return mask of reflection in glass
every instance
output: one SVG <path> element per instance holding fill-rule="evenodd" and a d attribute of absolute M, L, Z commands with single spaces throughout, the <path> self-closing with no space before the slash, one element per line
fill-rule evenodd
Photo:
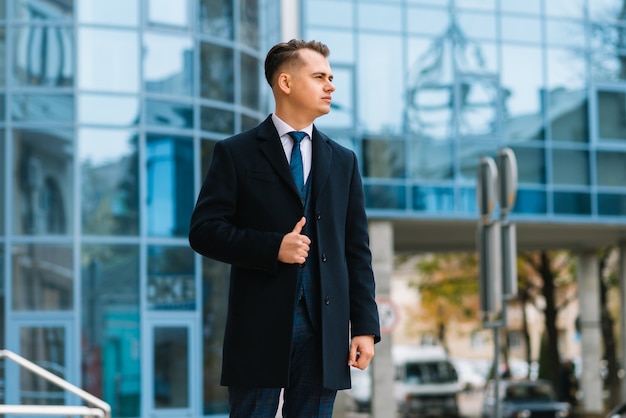
<path fill-rule="evenodd" d="M 124 92 L 133 93 L 139 91 L 139 73 L 140 65 L 139 60 L 141 56 L 138 43 L 138 35 L 136 31 L 116 29 L 82 28 L 79 31 L 79 53 L 81 58 L 78 62 L 79 88 L 87 90 L 98 90 L 110 92 Z"/>
<path fill-rule="evenodd" d="M 501 17 L 501 25 L 502 39 L 506 41 L 517 41 L 537 43 L 541 43 L 541 35 L 542 31 L 541 27 L 541 23 L 539 19 L 514 16 L 505 16 L 507 15 Z"/>
<path fill-rule="evenodd" d="M 204 415 L 228 414 L 228 389 L 220 385 L 220 380 L 222 360 L 222 344 L 225 330 L 229 283 L 229 275 L 230 267 L 225 264 L 202 257 L 202 276 L 203 280 L 202 297 L 202 303 L 203 339 L 202 343 L 203 353 L 203 397 Z"/>
<path fill-rule="evenodd" d="M 541 140 L 545 138 L 545 133 L 541 101 L 541 97 L 543 89 L 543 62 L 541 49 L 532 47 L 506 45 L 502 46 L 502 63 L 501 84 L 503 91 L 504 128 L 506 140 L 513 141 Z"/>
<path fill-rule="evenodd" d="M 151 126 L 162 126 L 189 129 L 193 128 L 193 106 L 189 104 L 179 103 L 161 100 L 152 100 L 148 99 L 146 102 L 146 125 Z"/>
<path fill-rule="evenodd" d="M 624 187 L 626 184 L 626 153 L 614 151 L 598 151 L 596 156 L 597 178 L 597 186 L 605 186 Z"/>
<path fill-rule="evenodd" d="M 333 83 L 336 89 L 332 96 L 331 110 L 329 114 L 325 115 L 316 122 L 319 126 L 337 128 L 354 129 L 354 114 L 355 110 L 353 101 L 354 99 L 354 71 L 352 67 L 347 68 L 335 66 L 333 69 Z"/>
<path fill-rule="evenodd" d="M 260 98 L 259 96 L 260 88 L 259 84 L 260 78 L 259 70 L 262 66 L 258 59 L 245 53 L 240 53 L 241 69 L 241 99 L 240 101 L 242 105 L 251 109 L 256 110 L 260 108 Z"/>
<path fill-rule="evenodd" d="M 0 165 L 0 236 L 3 236 L 5 233 L 5 202 L 9 201 L 9 197 L 5 195 L 5 180 L 7 173 L 8 167 L 4 164 L 5 158 L 5 143 L 4 130 L 0 130 L 0 162 L 2 162 Z M 0 290 L 2 285 L 2 281 L 1 279 L 3 274 L 4 273 L 0 272 Z M 0 317 L 2 316 L 2 312 L 0 312 Z M 0 98 L 4 98 L 1 95 Z M 0 266 L 3 264 L 0 262 Z"/>
<path fill-rule="evenodd" d="M 6 50 L 6 32 L 4 27 L 0 27 L 0 57 L 4 57 Z M 4 87 L 6 84 L 5 78 L 6 70 L 6 59 L 0 59 L 0 87 Z M 2 11 L 4 11 L 4 2 L 0 2 L 0 6 Z M 1 119 L 4 119 L 4 115 L 2 115 Z"/>
<path fill-rule="evenodd" d="M 443 35 L 450 26 L 450 16 L 448 10 L 444 9 L 426 9 L 410 7 L 406 12 L 407 26 L 407 31 L 410 33 L 414 33 L 434 35 Z"/>
<path fill-rule="evenodd" d="M 358 28 L 365 30 L 379 30 L 400 32 L 402 28 L 403 13 L 399 4 L 386 4 L 358 2 L 357 4 L 358 18 Z"/>
<path fill-rule="evenodd" d="M 193 144 L 191 138 L 162 135 L 148 135 L 146 142 L 146 161 L 145 168 L 146 172 L 147 214 L 147 233 L 151 236 L 174 237 L 186 237 L 189 229 L 189 215 L 193 209 L 194 198 L 193 179 Z"/>
<path fill-rule="evenodd" d="M 597 124 L 599 131 L 597 134 L 600 140 L 626 140 L 626 94 L 622 91 L 607 91 L 597 90 L 597 104 L 598 106 L 597 115 L 598 120 Z"/>
<path fill-rule="evenodd" d="M 196 293 L 194 259 L 194 252 L 188 247 L 150 246 L 148 250 L 148 272 L 146 296 L 146 303 L 149 310 L 178 310 L 191 311 L 196 308 Z"/>
<path fill-rule="evenodd" d="M 190 13 L 189 8 L 189 0 L 178 0 L 176 3 L 176 7 L 172 7 L 171 0 L 147 0 L 147 19 L 150 24 L 181 27 L 188 27 L 189 23 L 189 17 Z"/>
<path fill-rule="evenodd" d="M 189 407 L 189 372 L 190 368 L 189 349 L 189 331 L 188 327 L 158 326 L 153 329 L 154 346 L 153 356 L 154 396 L 153 403 L 156 408 L 184 408 Z"/>
<path fill-rule="evenodd" d="M 201 97 L 209 99 L 218 100 L 230 103 L 234 102 L 234 59 L 232 49 L 216 45 L 210 44 L 206 42 L 201 42 L 200 51 L 200 65 Z"/>
<path fill-rule="evenodd" d="M 585 14 L 585 0 L 546 0 L 545 5 L 546 15 L 550 16 L 575 18 L 582 19 Z M 589 4 L 598 3 L 602 3 L 602 0 L 590 0 Z"/>
<path fill-rule="evenodd" d="M 455 156 L 458 161 L 460 170 L 459 174 L 461 178 L 473 181 L 476 177 L 481 157 L 490 157 L 495 158 L 498 145 L 495 141 L 491 140 L 477 139 L 464 139 L 457 144 L 457 155 Z"/>
<path fill-rule="evenodd" d="M 149 33 L 144 35 L 143 42 L 144 58 L 143 62 L 145 89 L 149 92 L 180 95 L 191 95 L 193 91 L 193 43 L 191 38 Z"/>
<path fill-rule="evenodd" d="M 13 309 L 17 311 L 66 311 L 74 308 L 73 290 L 74 286 L 73 258 L 72 247 L 68 245 L 46 244 L 17 244 L 13 246 L 11 254 L 13 270 Z"/>
<path fill-rule="evenodd" d="M 74 0 L 66 0 L 62 1 L 54 0 L 14 0 L 13 7 L 13 15 L 15 19 L 20 20 L 71 20 L 74 12 Z M 4 6 L 4 1 L 1 5 Z"/>
<path fill-rule="evenodd" d="M 81 319 L 80 323 L 82 348 L 81 364 L 83 389 L 109 403 L 112 409 L 112 417 L 140 417 L 141 387 L 139 272 L 139 251 L 136 245 L 83 245 L 81 257 L 82 280 L 81 289 Z"/>
<path fill-rule="evenodd" d="M 624 31 L 623 22 L 617 25 L 613 25 L 603 21 L 591 23 L 590 33 L 591 66 L 593 78 L 599 81 L 616 81 L 626 79 L 626 69 L 624 65 L 626 61 L 626 54 L 624 51 L 626 47 L 626 39 L 624 36 Z M 612 16 L 617 17 L 617 12 Z"/>
<path fill-rule="evenodd" d="M 613 21 L 619 18 L 621 10 L 623 6 L 623 0 L 594 0 L 588 2 L 589 13 L 591 20 L 602 21 Z"/>
<path fill-rule="evenodd" d="M 456 7 L 462 8 L 475 9 L 489 11 L 495 11 L 495 0 L 455 0 Z"/>
<path fill-rule="evenodd" d="M 547 211 L 547 202 L 546 193 L 543 191 L 519 188 L 517 192 L 516 198 L 513 210 L 514 213 L 525 214 L 533 214 L 544 215 Z"/>
<path fill-rule="evenodd" d="M 72 95 L 36 94 L 16 94 L 11 96 L 11 120 L 21 122 L 47 122 L 55 123 L 64 122 L 73 123 L 75 116 L 74 99 Z"/>
<path fill-rule="evenodd" d="M 577 22 L 556 20 L 548 19 L 546 22 L 546 39 L 549 44 L 557 44 L 575 47 L 582 47 L 585 43 L 585 37 L 584 24 Z"/>
<path fill-rule="evenodd" d="M 449 180 L 453 178 L 453 150 L 451 141 L 436 141 L 421 140 L 415 141 L 411 144 L 411 154 L 409 159 L 410 169 L 410 177 L 417 180 Z"/>
<path fill-rule="evenodd" d="M 235 124 L 234 113 L 230 110 L 221 109 L 203 106 L 201 109 L 201 129 L 205 131 L 227 134 L 234 134 Z"/>
<path fill-rule="evenodd" d="M 458 193 L 457 210 L 462 213 L 469 214 L 476 214 L 478 211 L 476 200 L 476 195 L 475 188 L 463 187 L 458 189 Z"/>
<path fill-rule="evenodd" d="M 516 0 L 500 0 L 500 7 L 503 12 L 509 12 L 535 14 L 540 14 L 541 10 L 541 0 L 526 0 L 522 1 Z"/>
<path fill-rule="evenodd" d="M 74 64 L 76 57 L 76 49 L 73 29 L 68 27 L 52 26 L 47 25 L 43 26 L 38 25 L 34 26 L 20 26 L 15 28 L 13 33 L 14 38 L 13 65 L 12 71 L 13 81 L 19 85 L 28 86 L 53 86 L 57 87 L 73 85 L 75 73 Z"/>
<path fill-rule="evenodd" d="M 128 96 L 126 97 L 117 95 L 81 94 L 78 97 L 78 103 L 77 107 L 79 123 L 84 124 L 106 125 L 119 126 L 132 126 L 138 124 L 139 120 L 139 99 L 135 96 Z"/>
<path fill-rule="evenodd" d="M 313 25 L 328 26 L 338 28 L 353 28 L 354 22 L 354 6 L 352 2 L 339 2 L 335 0 L 319 0 L 304 2 L 305 10 L 304 15 L 307 21 L 307 25 Z M 308 39 L 324 39 L 320 37 L 311 37 Z M 332 36 L 328 36 L 328 41 L 332 41 Z M 334 56 L 334 48 L 330 48 Z M 328 12 L 332 9 L 332 13 Z"/>
<path fill-rule="evenodd" d="M 553 183 L 560 185 L 590 185 L 589 174 L 589 156 L 587 151 L 553 149 L 552 153 Z"/>
<path fill-rule="evenodd" d="M 363 173 L 364 177 L 373 178 L 405 178 L 405 142 L 400 140 L 391 140 L 364 138 L 362 144 L 362 157 Z"/>
<path fill-rule="evenodd" d="M 240 42 L 252 48 L 257 49 L 259 46 L 259 0 L 239 0 L 240 11 L 239 15 L 240 27 Z"/>
<path fill-rule="evenodd" d="M 353 65 L 355 61 L 354 40 L 354 33 L 350 31 L 344 30 L 319 29 L 319 30 L 309 28 L 307 31 L 307 39 L 324 39 L 324 43 L 328 46 L 331 52 L 329 58 L 333 72 L 336 77 L 337 64 L 348 64 Z M 344 20 L 348 19 L 345 15 L 340 17 Z M 315 4 L 317 3 L 307 2 L 307 4 Z M 336 93 L 333 93 L 333 99 L 334 97 Z"/>
<path fill-rule="evenodd" d="M 61 234 L 71 234 L 73 224 L 73 140 L 71 131 L 49 129 L 45 131 L 31 130 L 14 130 L 14 162 L 15 166 L 13 207 L 14 219 L 13 223 L 14 233 L 18 235 Z"/>
<path fill-rule="evenodd" d="M 459 82 L 458 109 L 459 107 L 458 126 L 458 131 L 461 136 L 474 136 L 495 135 L 498 128 L 500 100 L 500 87 L 496 77 L 488 76 L 471 76 L 463 76 Z"/>
<path fill-rule="evenodd" d="M 591 215 L 591 199 L 589 193 L 577 192 L 554 192 L 553 199 L 554 213 L 562 215 Z"/>
<path fill-rule="evenodd" d="M 66 368 L 70 365 L 66 364 L 66 343 L 67 337 L 65 328 L 61 326 L 21 326 L 19 336 L 20 355 L 32 362 L 42 367 L 47 371 L 62 379 L 67 379 Z M 26 368 L 20 368 L 19 404 L 26 405 L 63 405 L 65 401 L 64 390 L 57 385 L 42 378 Z"/>
<path fill-rule="evenodd" d="M 80 23 L 95 24 L 112 24 L 118 26 L 137 26 L 139 21 L 139 11 L 138 0 L 80 0 L 77 5 L 78 20 Z M 123 9 L 123 13 L 119 12 Z"/>
<path fill-rule="evenodd" d="M 405 210 L 407 200 L 405 187 L 401 186 L 380 184 L 365 184 L 364 187 L 366 207 L 370 209 L 386 209 Z"/>
<path fill-rule="evenodd" d="M 413 186 L 413 196 L 412 209 L 417 211 L 436 214 L 448 212 L 454 212 L 455 208 L 454 193 L 454 189 L 449 187 Z"/>
<path fill-rule="evenodd" d="M 618 216 L 622 217 L 626 215 L 626 196 L 620 192 L 619 194 L 599 193 L 597 197 L 598 207 L 598 215 L 611 216 Z"/>
<path fill-rule="evenodd" d="M 234 30 L 233 25 L 233 0 L 200 0 L 198 7 L 200 26 L 202 32 L 208 35 L 225 39 L 233 39 Z"/>
<path fill-rule="evenodd" d="M 80 129 L 79 134 L 79 142 L 81 181 L 81 209 L 82 233 L 88 235 L 137 235 L 139 227 L 138 142 L 138 137 L 137 133 L 130 131 L 107 129 Z"/>
<path fill-rule="evenodd" d="M 457 17 L 458 23 L 461 30 L 468 38 L 480 38 L 492 40 L 496 38 L 496 20 L 494 14 L 483 14 L 468 12 L 458 12 Z"/>
<path fill-rule="evenodd" d="M 544 153 L 544 148 L 515 147 L 511 147 L 516 156 L 518 172 L 518 183 L 533 184 L 539 185 L 546 184 L 546 169 Z"/>

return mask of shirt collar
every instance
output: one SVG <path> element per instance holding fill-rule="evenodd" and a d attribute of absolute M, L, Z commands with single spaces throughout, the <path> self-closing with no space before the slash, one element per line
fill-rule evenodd
<path fill-rule="evenodd" d="M 272 120 L 277 130 L 280 137 L 287 135 L 289 132 L 297 130 L 278 117 L 274 112 L 272 115 Z M 313 124 L 311 124 L 305 128 L 298 130 L 307 133 L 309 139 L 312 139 L 312 134 Z"/>

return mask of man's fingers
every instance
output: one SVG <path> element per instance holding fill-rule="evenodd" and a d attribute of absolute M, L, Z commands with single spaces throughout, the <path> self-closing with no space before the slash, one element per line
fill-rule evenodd
<path fill-rule="evenodd" d="M 300 234 L 303 228 L 306 223 L 306 218 L 304 217 L 302 217 L 296 224 L 292 232 L 294 232 L 298 234 Z"/>

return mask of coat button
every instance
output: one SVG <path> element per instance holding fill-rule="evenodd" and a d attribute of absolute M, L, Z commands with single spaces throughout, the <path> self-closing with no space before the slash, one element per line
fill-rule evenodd
<path fill-rule="evenodd" d="M 316 215 L 317 220 L 320 220 L 321 219 L 321 215 L 320 212 L 317 212 L 317 217 Z"/>
<path fill-rule="evenodd" d="M 322 256 L 322 261 L 325 262 L 327 261 L 327 258 L 325 253 L 323 253 Z"/>
<path fill-rule="evenodd" d="M 328 305 L 330 304 L 330 298 L 331 297 L 327 296 L 325 298 L 325 304 Z"/>

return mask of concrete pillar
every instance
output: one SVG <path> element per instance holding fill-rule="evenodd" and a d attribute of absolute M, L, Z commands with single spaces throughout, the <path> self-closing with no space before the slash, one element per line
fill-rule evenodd
<path fill-rule="evenodd" d="M 376 344 L 374 360 L 371 365 L 372 385 L 372 403 L 371 418 L 387 418 L 395 416 L 397 408 L 393 395 L 394 370 L 391 353 L 391 335 L 383 333 L 381 342 Z M 393 270 L 394 240 L 392 223 L 388 221 L 371 221 L 369 226 L 370 238 L 370 246 L 373 258 L 373 269 L 376 280 L 376 290 L 377 298 L 389 300 L 391 285 L 391 278 Z"/>
<path fill-rule="evenodd" d="M 578 254 L 577 265 L 577 278 L 580 309 L 582 372 L 580 382 L 580 388 L 583 394 L 581 409 L 583 413 L 599 414 L 604 411 L 603 398 L 603 382 L 600 374 L 601 358 L 603 352 L 600 322 L 599 274 L 597 257 L 593 251 L 586 251 Z"/>
<path fill-rule="evenodd" d="M 626 242 L 621 242 L 619 246 L 619 272 L 618 270 L 619 278 L 620 300 L 620 316 L 619 321 L 621 326 L 618 328 L 622 330 L 620 337 L 621 339 L 621 345 L 620 364 L 623 365 L 622 368 L 626 367 L 626 332 L 623 330 L 626 330 Z M 622 402 L 626 401 L 626 389 L 625 378 L 622 376 L 621 385 L 621 400 Z"/>

